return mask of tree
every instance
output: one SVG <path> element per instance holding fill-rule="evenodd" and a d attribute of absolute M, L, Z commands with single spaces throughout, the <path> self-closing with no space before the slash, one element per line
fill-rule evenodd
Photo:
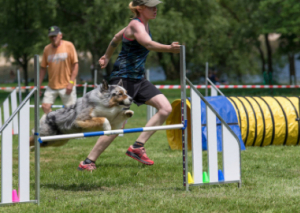
<path fill-rule="evenodd" d="M 298 50 L 300 26 L 300 18 L 299 14 L 300 6 L 297 0 L 188 0 L 164 0 L 164 3 L 158 6 L 158 15 L 156 19 L 149 22 L 154 41 L 170 45 L 172 41 L 178 41 L 186 46 L 186 53 L 187 65 L 195 77 L 204 76 L 205 62 L 209 62 L 211 68 L 221 73 L 231 74 L 241 81 L 245 73 L 252 73 L 265 72 L 266 66 L 271 73 L 274 60 L 272 58 L 275 51 L 270 48 L 263 48 L 260 36 L 265 35 L 265 43 L 269 44 L 268 35 L 272 33 L 278 33 L 282 35 L 284 47 L 278 54 L 290 55 L 290 62 Z M 36 53 L 40 53 L 47 42 L 47 30 L 49 26 L 58 25 L 64 34 L 64 38 L 73 42 L 78 51 L 92 53 L 92 63 L 97 66 L 98 60 L 105 51 L 114 34 L 127 25 L 130 20 L 131 14 L 128 5 L 130 1 L 110 0 L 84 0 L 80 1 L 72 0 L 25 0 L 21 1 L 13 0 L 0 0 L 0 40 L 2 45 L 6 44 L 5 52 L 7 56 L 13 56 L 18 64 L 23 67 L 25 75 L 27 75 L 27 65 L 30 58 Z M 179 79 L 179 55 L 177 54 L 151 52 L 145 66 L 162 65 L 168 80 Z M 116 51 L 106 69 L 107 75 L 111 72 L 113 64 L 119 51 Z M 27 85 L 27 76 L 24 77 Z M 289 35 L 294 35 L 290 40 Z M 259 58 L 260 64 L 256 65 Z"/>
<path fill-rule="evenodd" d="M 181 21 L 185 27 L 180 35 L 188 39 L 187 48 L 187 58 L 196 76 L 200 73 L 204 76 L 204 63 L 208 61 L 212 68 L 216 70 L 220 73 L 232 73 L 242 80 L 242 73 L 255 72 L 259 69 L 254 66 L 256 59 L 253 47 L 257 45 L 260 49 L 258 38 L 259 34 L 259 25 L 252 24 L 254 17 L 251 17 L 252 12 L 256 10 L 259 5 L 255 4 L 251 1 L 230 0 L 209 0 L 199 1 L 195 0 L 187 2 L 183 0 L 167 1 L 166 4 L 168 4 L 167 11 L 171 8 L 182 15 L 185 19 Z M 191 24 L 191 28 L 186 28 L 189 24 Z"/>
<path fill-rule="evenodd" d="M 295 84 L 297 83 L 296 78 L 297 80 L 296 71 L 295 60 L 295 56 L 300 50 L 300 42 L 297 41 L 297 35 L 293 34 L 283 34 L 282 36 L 281 34 L 280 40 L 279 51 L 280 55 L 286 55 L 288 59 L 289 67 L 289 71 L 290 77 L 289 82 L 290 80 L 290 84 Z"/>
<path fill-rule="evenodd" d="M 4 50 L 6 56 L 8 57 L 12 56 L 17 64 L 21 66 L 24 72 L 25 85 L 28 86 L 28 64 L 30 59 L 36 54 L 40 53 L 42 49 L 47 34 L 41 20 L 44 20 L 44 16 L 52 17 L 51 8 L 51 4 L 45 4 L 45 1 L 41 0 L 25 0 L 21 1 L 15 0 L 0 0 L 1 15 L 0 22 L 0 40 L 2 44 L 6 44 L 6 48 Z"/>
<path fill-rule="evenodd" d="M 266 11 L 268 11 L 267 16 L 269 17 L 263 29 L 265 33 L 275 32 L 281 35 L 280 39 L 279 52 L 280 55 L 286 55 L 288 59 L 290 75 L 290 82 L 292 85 L 294 79 L 296 84 L 296 75 L 295 58 L 295 54 L 300 51 L 300 38 L 299 34 L 300 30 L 300 19 L 299 14 L 300 6 L 299 1 L 295 0 L 287 0 L 283 1 L 275 0 L 265 0 L 261 2 L 260 9 Z"/>
<path fill-rule="evenodd" d="M 182 13 L 173 9 L 165 11 L 162 4 L 158 12 L 159 14 L 156 20 L 154 20 L 149 23 L 151 31 L 153 36 L 153 40 L 165 44 L 170 44 L 175 41 L 177 41 L 187 46 L 187 51 L 189 50 L 188 48 L 192 46 L 191 43 L 195 40 L 195 36 L 193 27 L 191 23 L 189 23 Z M 153 54 L 149 61 L 151 63 L 154 59 L 158 59 L 159 64 L 162 66 L 165 72 L 167 79 L 172 80 L 179 79 L 180 75 L 179 68 L 179 54 L 165 53 L 158 52 Z M 188 58 L 189 52 L 187 52 L 187 56 Z"/>
<path fill-rule="evenodd" d="M 77 50 L 86 52 L 87 51 L 91 53 L 92 57 L 92 64 L 100 70 L 98 63 L 99 58 L 105 53 L 106 49 L 114 35 L 125 26 L 130 20 L 130 12 L 127 1 L 105 0 L 86 0 L 80 1 L 80 5 L 77 1 L 63 0 L 58 0 L 55 6 L 57 13 L 56 24 L 60 26 L 65 36 L 73 42 Z M 116 57 L 117 51 L 116 51 L 114 56 L 106 68 L 106 72 L 110 74 L 115 57 Z"/>

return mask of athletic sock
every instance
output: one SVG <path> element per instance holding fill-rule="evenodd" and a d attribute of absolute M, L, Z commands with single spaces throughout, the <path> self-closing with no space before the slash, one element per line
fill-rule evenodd
<path fill-rule="evenodd" d="M 137 141 L 133 144 L 133 148 L 139 148 L 144 146 L 144 143 L 142 143 Z"/>
<path fill-rule="evenodd" d="M 89 164 L 94 163 L 96 162 L 89 159 L 87 157 L 83 163 L 84 164 Z"/>

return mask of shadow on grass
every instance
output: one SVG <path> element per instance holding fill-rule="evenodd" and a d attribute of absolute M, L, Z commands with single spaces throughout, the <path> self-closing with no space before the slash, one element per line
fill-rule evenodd
<path fill-rule="evenodd" d="M 147 167 L 147 166 L 138 162 L 135 163 L 137 164 L 126 164 L 122 163 L 124 164 L 114 163 L 108 163 L 98 162 L 100 163 L 96 163 L 97 168 L 100 169 L 102 168 L 105 169 L 112 167 L 113 168 L 142 168 Z M 138 163 L 138 167 L 137 165 Z"/>
<path fill-rule="evenodd" d="M 182 183 L 181 182 L 181 187 L 179 183 L 179 185 L 175 187 L 162 187 L 153 189 L 153 190 L 168 191 L 175 191 L 190 192 L 202 190 L 211 190 L 223 188 L 225 189 L 238 188 L 237 183 L 220 184 L 212 185 L 201 185 L 203 186 L 197 185 L 190 185 L 189 190 L 190 191 L 186 191 L 186 187 L 182 185 Z"/>
<path fill-rule="evenodd" d="M 111 191 L 110 186 L 104 186 L 97 184 L 98 185 L 93 185 L 89 183 L 83 183 L 77 184 L 75 183 L 67 185 L 68 184 L 62 184 L 50 183 L 48 184 L 41 184 L 41 188 L 50 188 L 56 190 L 74 191 Z M 113 186 L 111 186 L 111 188 L 116 188 Z"/>

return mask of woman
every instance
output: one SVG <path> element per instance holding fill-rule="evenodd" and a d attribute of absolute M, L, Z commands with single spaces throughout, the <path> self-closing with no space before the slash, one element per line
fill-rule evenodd
<path fill-rule="evenodd" d="M 99 63 L 102 69 L 106 67 L 113 53 L 120 42 L 122 41 L 122 49 L 114 65 L 110 78 L 109 84 L 117 84 L 121 78 L 122 79 L 124 87 L 137 105 L 147 104 L 156 108 L 157 112 L 148 122 L 145 126 L 158 126 L 163 124 L 172 110 L 170 103 L 164 95 L 152 84 L 144 78 L 145 70 L 144 65 L 149 51 L 179 53 L 180 51 L 180 46 L 178 42 L 174 42 L 170 45 L 166 45 L 153 41 L 149 27 L 148 21 L 156 18 L 157 12 L 157 5 L 162 2 L 158 0 L 133 0 L 129 5 L 130 10 L 134 13 L 134 17 L 127 26 L 115 35 L 107 49 L 105 54 L 100 58 Z M 88 156 L 85 161 L 80 162 L 78 169 L 91 171 L 96 169 L 95 162 L 100 155 L 111 143 L 118 135 L 111 135 L 109 136 L 101 136 Z M 152 165 L 155 163 L 147 157 L 144 146 L 147 141 L 155 131 L 150 132 L 142 132 L 133 145 L 129 147 L 126 153 L 127 155 L 140 162 L 147 165 Z"/>

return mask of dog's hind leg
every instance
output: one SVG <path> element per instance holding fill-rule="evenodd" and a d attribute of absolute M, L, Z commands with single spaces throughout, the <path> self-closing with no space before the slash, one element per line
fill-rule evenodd
<path fill-rule="evenodd" d="M 93 117 L 93 118 L 86 120 L 82 121 L 78 120 L 75 121 L 75 126 L 76 126 L 83 129 L 85 131 L 97 131 L 101 130 L 106 131 L 111 130 L 111 126 L 109 121 L 106 118 L 102 117 Z"/>
<path fill-rule="evenodd" d="M 34 142 L 35 144 L 34 137 L 35 136 L 30 136 L 29 141 L 30 139 L 30 146 L 34 146 L 35 145 Z"/>

